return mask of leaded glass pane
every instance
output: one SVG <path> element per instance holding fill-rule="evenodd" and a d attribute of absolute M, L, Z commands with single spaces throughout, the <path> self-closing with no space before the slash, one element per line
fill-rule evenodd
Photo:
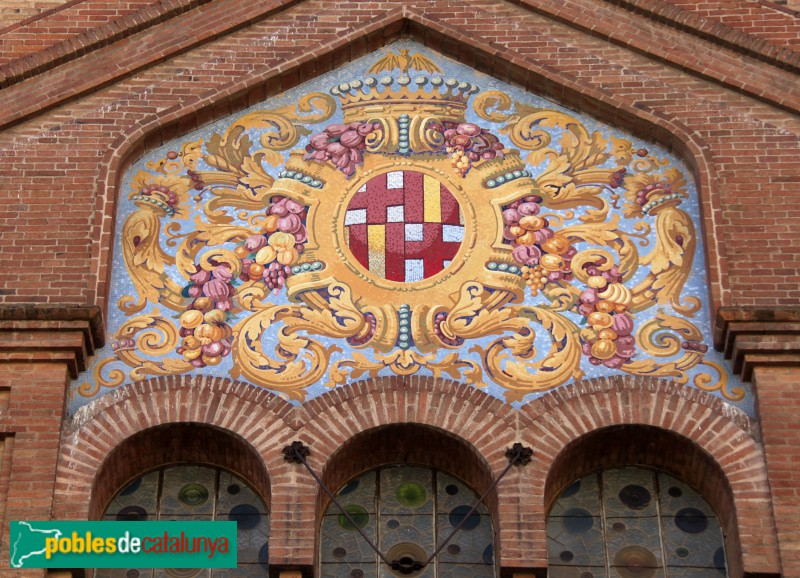
<path fill-rule="evenodd" d="M 651 471 L 633 468 L 605 471 L 602 476 L 603 506 L 608 517 L 653 517 L 658 516 L 655 495 L 654 478 Z"/>
<path fill-rule="evenodd" d="M 548 523 L 549 565 L 555 567 L 564 565 L 575 566 L 605 566 L 604 540 L 602 522 L 599 514 L 601 507 L 598 476 L 592 475 L 576 481 L 568 486 L 562 493 L 559 499 L 553 507 Z"/>
<path fill-rule="evenodd" d="M 670 568 L 670 578 L 720 578 L 728 575 L 724 567 L 720 569 L 704 568 L 694 568 L 687 567 L 683 568 Z"/>
<path fill-rule="evenodd" d="M 95 569 L 94 574 L 94 578 L 117 578 L 121 576 L 127 578 L 131 577 L 136 578 L 153 578 L 153 569 L 146 569 L 132 568 L 123 570 L 117 569 Z"/>
<path fill-rule="evenodd" d="M 321 578 L 353 578 L 358 577 L 363 578 L 377 576 L 377 571 L 375 563 L 358 563 L 354 564 L 348 563 L 340 563 L 336 564 L 326 563 L 321 563 Z"/>
<path fill-rule="evenodd" d="M 159 520 L 184 521 L 220 520 L 237 522 L 238 567 L 234 569 L 101 569 L 95 571 L 96 578 L 233 578 L 264 577 L 268 575 L 269 538 L 269 515 L 263 501 L 248 484 L 232 473 L 205 466 L 186 465 L 167 467 L 147 474 L 131 482 L 116 495 L 107 508 L 103 520 Z"/>
<path fill-rule="evenodd" d="M 426 468 L 408 467 L 393 467 L 382 469 L 380 473 L 380 495 L 381 515 L 432 514 L 433 510 L 433 500 L 432 471 Z"/>
<path fill-rule="evenodd" d="M 437 472 L 437 513 L 449 513 L 455 508 L 466 505 L 473 506 L 475 499 L 475 493 L 459 480 L 441 472 Z M 484 503 L 480 503 L 476 510 L 478 514 L 485 515 L 490 515 L 488 509 Z"/>
<path fill-rule="evenodd" d="M 345 562 L 351 563 L 374 562 L 375 553 L 350 522 L 341 514 L 337 514 L 335 506 L 328 509 L 322 523 L 321 547 L 320 556 L 322 562 L 340 563 Z M 374 514 L 355 515 L 351 508 L 351 518 L 374 542 L 376 534 L 376 518 Z"/>
<path fill-rule="evenodd" d="M 263 514 L 257 514 L 238 518 L 237 535 L 237 555 L 239 564 L 258 564 L 262 558 L 261 549 L 267 547 L 269 534 L 269 517 Z"/>
<path fill-rule="evenodd" d="M 265 566 L 253 564 L 244 564 L 240 563 L 238 567 L 233 569 L 214 569 L 213 578 L 264 578 L 269 575 L 267 569 Z"/>
<path fill-rule="evenodd" d="M 668 475 L 659 473 L 658 476 L 659 485 L 661 490 L 661 510 L 663 516 L 674 515 L 683 508 L 690 507 L 701 510 L 707 516 L 714 517 L 714 512 L 703 498 L 688 486 L 682 482 Z"/>
<path fill-rule="evenodd" d="M 451 540 L 439 555 L 440 563 L 475 564 L 493 564 L 493 531 L 490 516 L 471 515 L 460 530 Z M 454 528 L 453 522 L 457 523 L 461 518 L 454 520 L 451 516 L 439 515 L 439 534 L 442 541 L 450 535 Z"/>
<path fill-rule="evenodd" d="M 400 575 L 393 571 L 383 563 L 378 568 L 378 578 L 396 578 Z M 435 565 L 427 566 L 420 574 L 414 574 L 414 578 L 436 578 L 437 575 Z M 370 577 L 365 577 L 366 578 L 372 578 Z"/>
<path fill-rule="evenodd" d="M 371 471 L 364 474 L 358 478 L 350 481 L 337 493 L 337 499 L 343 506 L 350 505 L 357 505 L 362 507 L 368 513 L 374 514 L 376 511 L 375 507 L 376 493 L 376 471 Z M 334 515 L 339 513 L 335 506 L 328 508 L 326 515 Z"/>
<path fill-rule="evenodd" d="M 566 516 L 554 516 L 548 519 L 549 565 L 581 565 L 594 566 L 605 565 L 604 539 L 601 519 L 600 515 L 593 515 L 587 510 L 578 507 L 565 510 Z"/>
<path fill-rule="evenodd" d="M 382 513 L 382 520 L 385 520 L 380 537 L 379 548 L 382 552 L 388 552 L 393 546 L 403 543 L 412 543 L 420 546 L 428 555 L 435 549 L 433 520 L 433 515 L 391 515 L 387 516 Z"/>
<path fill-rule="evenodd" d="M 591 512 L 600 512 L 601 506 L 598 477 L 595 475 L 591 475 L 579 480 L 577 480 L 563 490 L 559 498 L 553 506 L 550 516 L 566 516 L 568 511 L 578 508 Z"/>
<path fill-rule="evenodd" d="M 646 566 L 615 566 L 610 569 L 609 576 L 611 578 L 665 578 L 664 568 L 654 568 Z"/>
<path fill-rule="evenodd" d="M 154 578 L 211 578 L 211 570 L 207 569 L 154 569 L 153 574 Z"/>
<path fill-rule="evenodd" d="M 564 490 L 552 508 L 548 523 L 549 576 L 559 578 L 597 578 L 601 576 L 624 578 L 668 578 L 726 576 L 723 537 L 719 522 L 707 502 L 687 485 L 667 475 L 640 468 L 621 468 L 587 476 L 573 483 Z"/>
<path fill-rule="evenodd" d="M 612 566 L 627 564 L 638 563 L 647 568 L 658 568 L 663 566 L 663 556 L 661 550 L 661 539 L 658 517 L 642 517 L 606 518 L 606 546 L 607 554 Z"/>
<path fill-rule="evenodd" d="M 481 564 L 448 564 L 440 563 L 438 570 L 438 578 L 494 578 L 494 567 Z"/>
<path fill-rule="evenodd" d="M 250 504 L 256 507 L 259 513 L 267 513 L 265 505 L 252 488 L 245 482 L 230 472 L 220 471 L 220 475 L 216 508 L 219 515 L 230 513 L 232 509 L 245 504 Z"/>
<path fill-rule="evenodd" d="M 608 576 L 606 566 L 576 566 L 550 565 L 548 571 L 548 578 L 605 578 Z"/>
<path fill-rule="evenodd" d="M 699 569 L 724 569 L 723 537 L 719 523 L 707 503 L 685 484 L 668 476 L 660 474 L 659 481 L 662 492 L 662 509 L 665 550 L 670 566 Z M 670 574 L 676 577 L 677 568 Z M 686 575 L 682 570 L 680 575 Z"/>
<path fill-rule="evenodd" d="M 494 578 L 494 531 L 487 507 L 482 503 L 471 515 L 470 510 L 477 500 L 477 495 L 460 480 L 429 468 L 413 466 L 389 466 L 365 473 L 347 484 L 337 493 L 337 499 L 349 512 L 390 561 L 403 559 L 424 562 L 463 520 L 462 528 L 442 550 L 430 565 L 412 574 L 415 578 Z M 361 536 L 348 528 L 349 524 L 332 502 L 323 516 L 320 544 L 320 573 L 323 578 L 394 578 L 402 574 L 382 562 Z"/>
<path fill-rule="evenodd" d="M 172 519 L 167 516 L 192 516 L 199 515 L 207 518 L 214 515 L 216 476 L 216 469 L 199 466 L 178 466 L 164 469 L 160 505 L 160 514 L 163 519 Z"/>
<path fill-rule="evenodd" d="M 104 519 L 125 521 L 144 520 L 155 520 L 157 515 L 157 503 L 159 472 L 155 471 L 134 480 L 121 490 L 108 506 Z"/>

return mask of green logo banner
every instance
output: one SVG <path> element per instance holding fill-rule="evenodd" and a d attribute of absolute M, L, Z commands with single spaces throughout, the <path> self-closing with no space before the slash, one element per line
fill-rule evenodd
<path fill-rule="evenodd" d="M 108 521 L 11 521 L 10 526 L 10 568 L 235 568 L 237 564 L 237 523 L 232 521 L 152 521 L 130 522 Z"/>

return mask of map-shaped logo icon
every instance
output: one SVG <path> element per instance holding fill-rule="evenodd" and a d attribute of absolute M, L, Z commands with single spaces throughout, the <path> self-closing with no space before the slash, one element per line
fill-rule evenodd
<path fill-rule="evenodd" d="M 11 522 L 10 567 L 15 568 L 41 568 L 46 566 L 40 564 L 39 557 L 45 558 L 46 549 L 45 542 L 46 538 L 61 539 L 62 533 L 59 529 L 46 528 L 47 522 L 37 522 L 37 526 L 45 525 L 45 527 L 34 527 L 30 522 Z"/>

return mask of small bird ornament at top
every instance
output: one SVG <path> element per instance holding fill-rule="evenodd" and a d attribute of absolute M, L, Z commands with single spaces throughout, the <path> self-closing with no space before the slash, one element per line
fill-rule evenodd
<path fill-rule="evenodd" d="M 442 73 L 441 69 L 435 63 L 425 56 L 419 53 L 409 56 L 409 49 L 401 49 L 400 54 L 390 53 L 379 60 L 368 70 L 368 74 L 374 74 L 383 71 L 392 71 L 399 68 L 403 74 L 408 74 L 410 69 L 435 73 Z"/>

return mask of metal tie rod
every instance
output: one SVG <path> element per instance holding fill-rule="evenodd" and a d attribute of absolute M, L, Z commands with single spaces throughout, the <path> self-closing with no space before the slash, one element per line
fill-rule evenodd
<path fill-rule="evenodd" d="M 425 562 L 403 559 L 390 562 L 355 521 L 320 478 L 309 465 L 306 458 L 310 453 L 310 449 L 300 441 L 294 441 L 283 449 L 284 457 L 288 462 L 302 464 L 349 522 L 358 532 L 375 553 L 379 556 L 382 561 L 393 569 L 405 574 L 410 574 L 423 568 L 430 564 L 440 552 L 461 529 L 466 522 L 475 512 L 491 491 L 495 489 L 499 482 L 514 465 L 523 466 L 531 462 L 533 450 L 517 442 L 504 453 L 509 462 L 506 466 L 479 498 L 447 537 L 430 556 Z"/>

